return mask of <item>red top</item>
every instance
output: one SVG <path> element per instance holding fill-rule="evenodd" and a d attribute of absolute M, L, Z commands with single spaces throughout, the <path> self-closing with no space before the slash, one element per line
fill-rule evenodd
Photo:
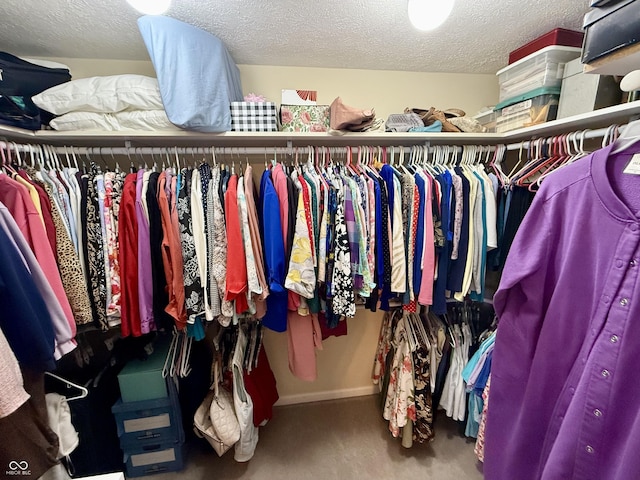
<path fill-rule="evenodd" d="M 136 179 L 137 175 L 133 173 L 126 176 L 123 188 L 120 206 L 120 212 L 118 222 L 120 257 L 122 299 L 121 300 L 121 330 L 123 337 L 131 335 L 136 336 L 142 336 L 139 306 L 138 281 L 138 245 L 137 216 L 135 207 L 136 197 Z"/>
<path fill-rule="evenodd" d="M 225 195 L 225 210 L 227 241 L 228 245 L 227 252 L 227 270 L 225 296 L 225 300 L 230 301 L 236 300 L 236 313 L 244 313 L 248 308 L 246 293 L 248 289 L 248 282 L 246 264 L 246 259 L 243 244 L 237 200 L 237 192 L 238 178 L 235 174 L 230 177 Z"/>
<path fill-rule="evenodd" d="M 165 307 L 165 311 L 174 318 L 177 328 L 181 330 L 185 328 L 187 319 L 185 301 L 183 270 L 183 260 L 180 239 L 174 227 L 173 218 L 177 221 L 177 213 L 173 217 L 170 211 L 175 210 L 175 200 L 170 204 L 166 189 L 166 173 L 162 172 L 159 177 L 158 182 L 158 200 L 161 216 L 163 234 L 162 247 L 162 254 L 164 270 L 168 288 L 169 304 Z"/>

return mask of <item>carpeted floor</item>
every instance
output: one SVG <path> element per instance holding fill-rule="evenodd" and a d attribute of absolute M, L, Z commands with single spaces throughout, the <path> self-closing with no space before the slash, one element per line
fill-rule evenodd
<path fill-rule="evenodd" d="M 265 480 L 348 479 L 430 479 L 441 480 L 482 479 L 483 475 L 473 452 L 474 443 L 460 436 L 458 425 L 440 413 L 436 428 L 436 439 L 428 445 L 416 445 L 410 449 L 402 448 L 400 439 L 393 439 L 388 430 L 388 424 L 381 417 L 377 395 L 358 398 L 280 407 L 276 408 L 273 419 L 260 430 L 260 438 L 254 457 L 250 462 L 242 464 L 234 461 L 232 449 L 220 458 L 204 440 L 189 442 L 185 469 L 181 472 L 156 475 L 154 479 L 161 480 L 178 478 L 182 480 L 253 479 Z"/>

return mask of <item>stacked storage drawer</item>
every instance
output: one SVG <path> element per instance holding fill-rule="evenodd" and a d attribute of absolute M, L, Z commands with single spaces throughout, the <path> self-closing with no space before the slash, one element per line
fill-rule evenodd
<path fill-rule="evenodd" d="M 124 461 L 128 477 L 136 477 L 166 472 L 179 471 L 184 467 L 184 434 L 177 392 L 172 381 L 166 381 L 162 376 L 162 367 L 166 350 L 161 348 L 143 362 L 137 361 L 131 362 L 123 369 L 119 377 L 122 396 L 112 408 L 116 423 L 120 445 L 124 453 Z"/>
<path fill-rule="evenodd" d="M 530 125 L 542 123 L 556 118 L 558 101 L 563 78 L 565 64 L 569 61 L 579 57 L 581 52 L 581 48 L 558 46 L 548 46 L 516 62 L 501 70 L 497 74 L 500 86 L 500 103 L 495 109 L 498 114 L 496 122 L 496 131 L 500 133 Z M 512 108 L 505 108 L 516 105 Z"/>

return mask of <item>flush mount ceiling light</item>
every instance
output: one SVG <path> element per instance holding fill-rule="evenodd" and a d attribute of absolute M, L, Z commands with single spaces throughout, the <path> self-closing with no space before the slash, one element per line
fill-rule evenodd
<path fill-rule="evenodd" d="M 453 8 L 454 0 L 408 0 L 408 15 L 412 24 L 416 29 L 426 31 L 432 30 L 443 24 L 450 14 Z"/>
<path fill-rule="evenodd" d="M 140 12 L 144 14 L 153 15 L 160 15 L 166 12 L 170 6 L 171 0 L 127 0 L 128 3 Z"/>

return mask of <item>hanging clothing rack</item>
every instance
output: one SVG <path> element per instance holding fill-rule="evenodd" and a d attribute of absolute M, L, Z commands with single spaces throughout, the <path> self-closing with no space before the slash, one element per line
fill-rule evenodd
<path fill-rule="evenodd" d="M 312 146 L 293 146 L 291 141 L 286 147 L 252 147 L 230 146 L 194 147 L 168 146 L 164 147 L 147 147 L 125 146 L 121 147 L 75 146 L 53 146 L 53 151 L 58 154 L 63 154 L 73 147 L 75 154 L 86 154 L 129 155 L 133 153 L 140 155 L 160 155 L 170 153 L 182 155 L 209 155 L 213 153 L 220 154 L 242 155 L 249 156 L 271 154 L 276 154 L 280 155 L 297 153 L 305 153 L 314 148 L 329 148 L 343 152 L 347 151 L 348 146 L 340 146 L 332 147 L 322 146 L 318 147 Z M 590 130 L 577 130 L 562 135 L 572 135 L 578 140 L 583 140 L 601 138 L 611 134 L 613 128 L 621 129 L 627 125 L 612 125 L 608 127 Z M 512 151 L 530 147 L 531 140 L 527 140 L 506 145 L 508 151 Z M 30 143 L 17 143 L 17 145 L 21 152 L 28 152 L 31 147 Z M 432 148 L 443 147 L 448 145 L 431 145 L 427 142 L 422 147 Z M 0 141 L 0 146 L 15 145 L 17 142 L 8 142 Z M 449 145 L 449 148 L 462 149 L 465 145 Z M 405 149 L 420 147 L 420 145 L 407 145 Z M 478 141 L 474 144 L 485 145 L 491 143 Z M 561 135 L 557 135 L 543 138 L 553 138 Z M 400 145 L 392 148 L 400 149 Z"/>
<path fill-rule="evenodd" d="M 621 129 L 627 126 L 625 125 L 614 125 L 609 126 L 609 127 L 591 130 L 581 130 L 575 131 L 561 135 L 554 135 L 547 137 L 540 137 L 543 138 L 555 138 L 563 136 L 573 136 L 578 141 L 583 141 L 589 139 L 595 139 L 604 137 L 612 134 L 614 129 Z M 528 148 L 531 144 L 531 141 L 524 141 L 522 142 L 507 144 L 507 150 L 511 151 Z"/>

